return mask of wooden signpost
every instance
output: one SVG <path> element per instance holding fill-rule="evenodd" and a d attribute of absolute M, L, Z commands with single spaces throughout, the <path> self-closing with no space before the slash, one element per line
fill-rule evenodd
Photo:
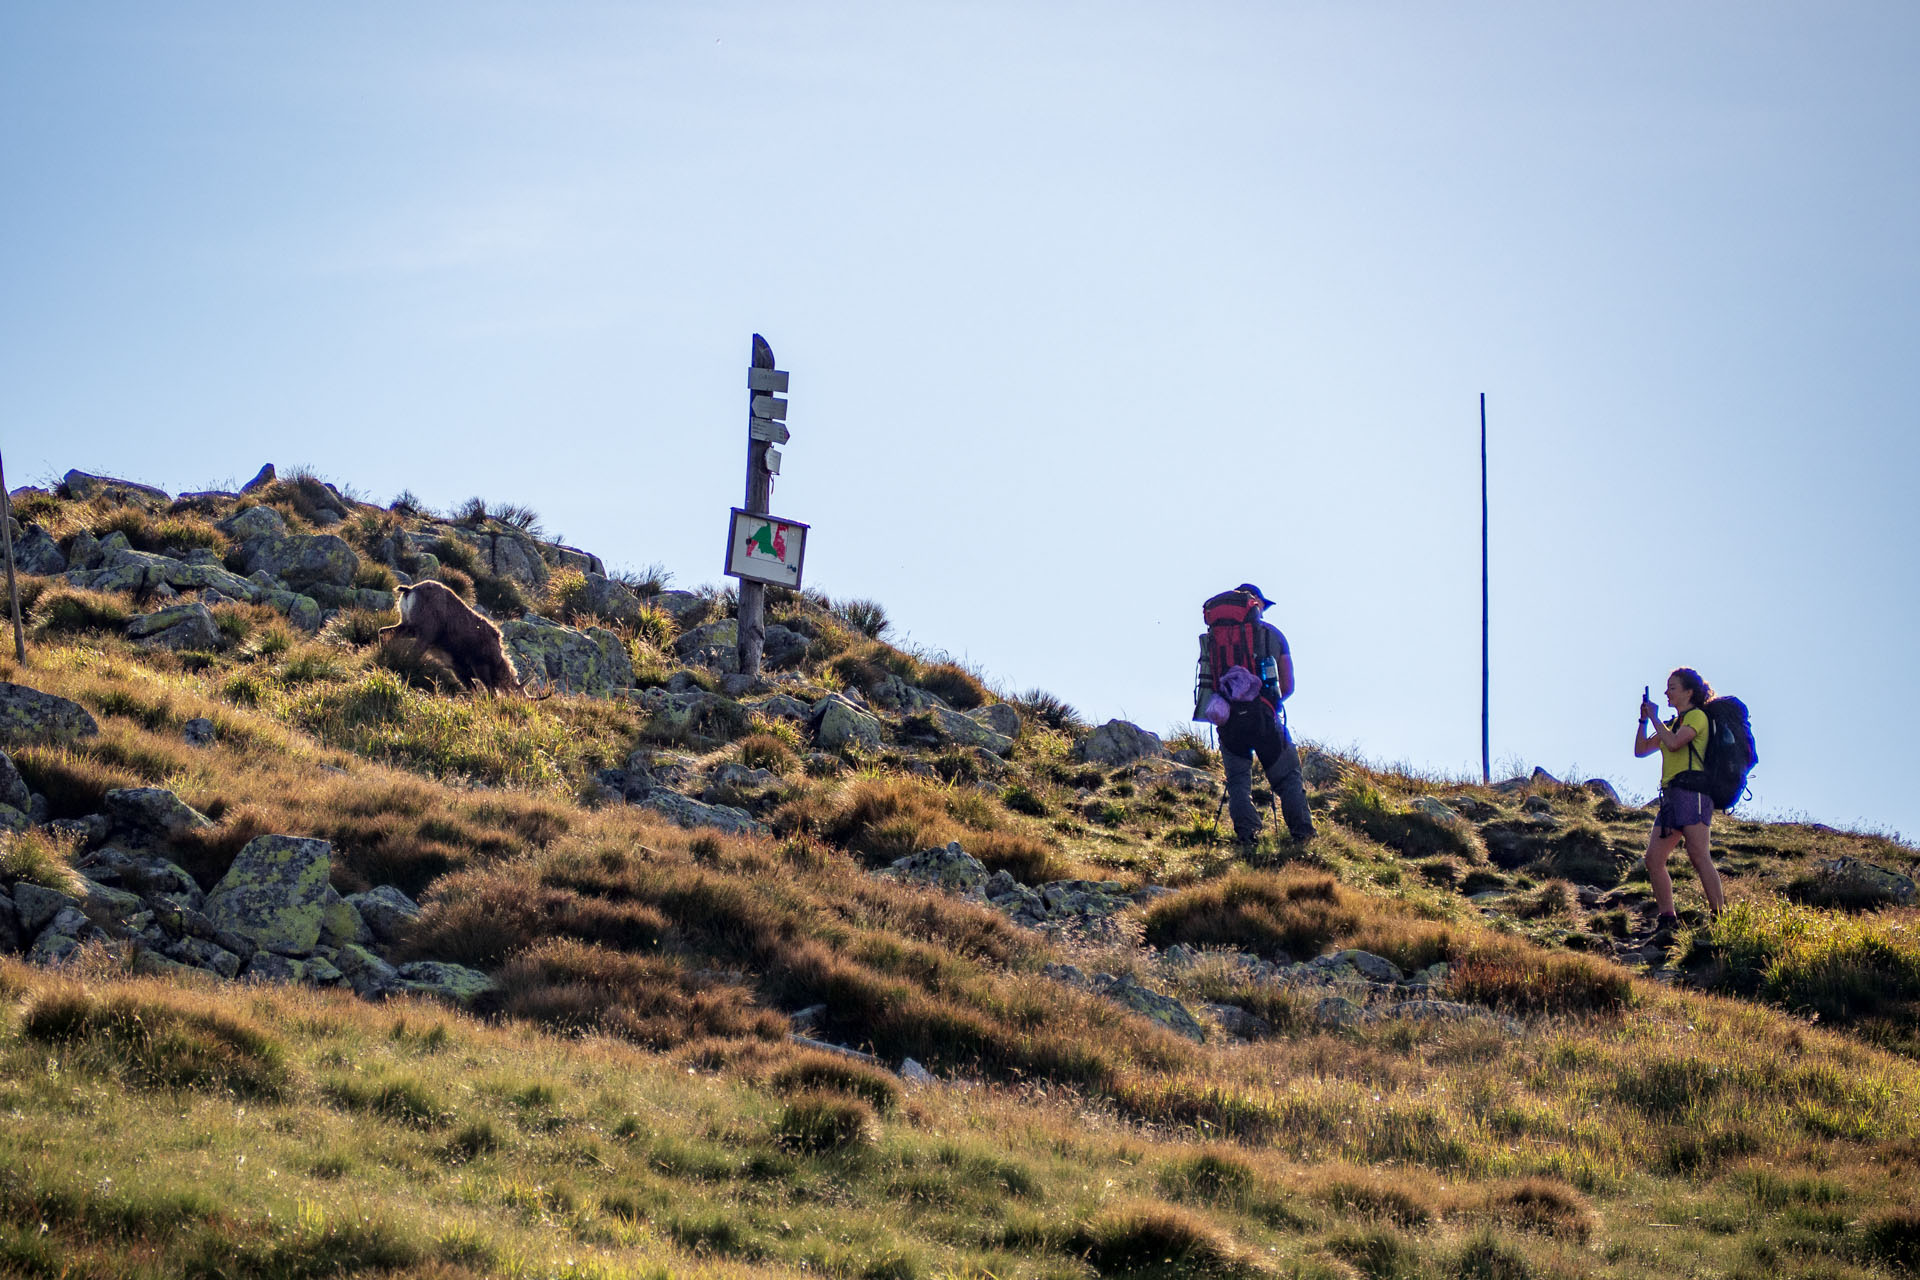
<path fill-rule="evenodd" d="M 771 478 L 780 472 L 781 454 L 777 447 L 791 439 L 786 425 L 788 373 L 777 368 L 769 345 L 761 335 L 754 334 L 748 379 L 749 401 L 747 470 L 745 504 L 732 512 L 725 574 L 739 578 L 738 641 L 739 668 L 743 674 L 756 677 L 761 674 L 765 635 L 765 590 L 768 583 L 798 588 L 807 526 L 798 522 L 770 518 Z"/>
<path fill-rule="evenodd" d="M 17 659 L 23 665 L 27 660 L 15 572 L 15 566 L 11 534 L 12 523 L 10 497 L 5 483 L 3 459 L 0 459 L 0 541 L 4 542 L 7 586 Z"/>

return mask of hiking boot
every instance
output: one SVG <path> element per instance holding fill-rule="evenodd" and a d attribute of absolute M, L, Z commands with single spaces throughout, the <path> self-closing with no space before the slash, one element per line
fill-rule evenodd
<path fill-rule="evenodd" d="M 1666 946 L 1675 939 L 1680 922 L 1675 914 L 1663 914 L 1657 917 L 1655 926 L 1649 942 L 1655 945 Z"/>

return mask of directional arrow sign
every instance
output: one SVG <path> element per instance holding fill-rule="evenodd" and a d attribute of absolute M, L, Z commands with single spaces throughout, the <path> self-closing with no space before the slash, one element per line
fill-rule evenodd
<path fill-rule="evenodd" d="M 788 388 L 789 376 L 787 371 L 771 369 L 751 368 L 749 372 L 749 390 L 756 392 L 786 392 Z"/>
<path fill-rule="evenodd" d="M 779 444 L 785 444 L 790 438 L 790 432 L 785 424 L 755 417 L 750 419 L 749 434 L 751 439 Z"/>
<path fill-rule="evenodd" d="M 751 411 L 754 416 L 769 419 L 785 418 L 789 404 L 786 400 L 766 395 L 754 395 L 751 401 Z"/>

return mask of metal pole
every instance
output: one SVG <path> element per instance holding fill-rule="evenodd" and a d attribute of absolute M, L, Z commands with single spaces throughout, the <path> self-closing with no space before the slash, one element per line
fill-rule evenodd
<path fill-rule="evenodd" d="M 1482 746 L 1483 782 L 1490 785 L 1490 696 L 1488 533 L 1487 438 L 1486 415 L 1486 399 L 1484 391 L 1480 396 L 1481 437 L 1480 442 L 1482 522 Z"/>
<path fill-rule="evenodd" d="M 4 477 L 4 461 L 0 458 L 0 542 L 4 542 L 7 584 L 17 659 L 23 666 L 27 660 L 15 572 L 15 566 L 11 534 L 12 521 L 10 499 Z"/>
<path fill-rule="evenodd" d="M 757 677 L 761 674 L 765 634 L 765 588 L 762 583 L 743 578 L 739 584 L 738 647 L 740 671 L 747 676 Z M 770 514 L 771 473 L 765 465 L 765 450 L 771 445 L 749 436 L 744 507 L 750 514 Z M 760 334 L 752 337 L 752 367 L 771 370 L 777 367 L 770 346 Z M 754 391 L 749 387 L 750 412 Z"/>

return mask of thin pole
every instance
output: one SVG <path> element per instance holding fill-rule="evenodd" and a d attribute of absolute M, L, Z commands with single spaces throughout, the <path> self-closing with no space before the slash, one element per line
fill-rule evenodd
<path fill-rule="evenodd" d="M 762 671 L 765 631 L 764 609 L 765 587 L 761 582 L 742 578 L 738 590 L 739 607 L 737 617 L 739 666 L 743 674 L 757 678 Z M 744 508 L 753 515 L 769 514 L 772 476 L 765 465 L 766 442 L 755 440 L 749 436 Z M 775 361 L 769 345 L 760 334 L 753 334 L 751 367 L 773 369 Z M 753 390 L 749 387 L 750 414 Z"/>
<path fill-rule="evenodd" d="M 10 500 L 4 477 L 4 462 L 0 458 L 0 542 L 4 543 L 7 584 L 17 659 L 23 666 L 27 660 L 15 573 L 15 566 L 11 534 L 11 511 Z"/>
<path fill-rule="evenodd" d="M 1481 435 L 1480 442 L 1482 518 L 1482 746 L 1483 782 L 1490 785 L 1490 696 L 1488 532 L 1487 436 L 1486 417 L 1486 399 L 1484 391 L 1480 396 Z"/>

